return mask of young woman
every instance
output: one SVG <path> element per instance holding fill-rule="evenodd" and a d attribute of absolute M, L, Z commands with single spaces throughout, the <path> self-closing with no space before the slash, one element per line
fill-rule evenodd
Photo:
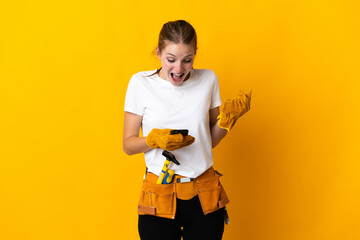
<path fill-rule="evenodd" d="M 141 192 L 138 209 L 139 217 L 138 226 L 140 238 L 144 240 L 153 239 L 180 240 L 182 235 L 184 240 L 197 239 L 221 239 L 224 231 L 224 220 L 227 216 L 225 206 L 229 201 L 219 180 L 220 174 L 213 169 L 212 148 L 216 146 L 233 126 L 238 118 L 249 110 L 251 94 L 243 94 L 226 101 L 221 114 L 219 110 L 221 103 L 218 79 L 215 73 L 208 69 L 193 69 L 193 64 L 197 48 L 197 37 L 194 29 L 187 21 L 179 20 L 165 23 L 160 32 L 158 44 L 156 52 L 161 62 L 161 68 L 153 71 L 143 71 L 135 74 L 131 77 L 126 94 L 125 105 L 123 148 L 128 155 L 144 153 L 147 169 Z M 159 178 L 161 174 L 165 160 L 164 150 L 168 151 L 180 164 L 171 163 L 164 171 L 170 173 L 174 170 L 175 176 L 167 182 Z M 188 135 L 179 133 L 173 134 L 170 130 L 187 129 Z M 141 128 L 143 137 L 138 136 Z"/>

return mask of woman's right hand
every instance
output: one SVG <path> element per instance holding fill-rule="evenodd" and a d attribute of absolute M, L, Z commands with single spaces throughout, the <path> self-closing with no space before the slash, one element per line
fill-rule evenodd
<path fill-rule="evenodd" d="M 149 147 L 154 148 L 160 148 L 164 150 L 168 150 L 171 151 L 185 147 L 192 144 L 195 140 L 194 136 L 188 135 L 184 137 L 183 136 L 183 135 L 179 133 L 180 134 L 170 134 L 171 129 L 159 129 L 155 128 L 150 131 L 146 138 L 146 143 Z"/>

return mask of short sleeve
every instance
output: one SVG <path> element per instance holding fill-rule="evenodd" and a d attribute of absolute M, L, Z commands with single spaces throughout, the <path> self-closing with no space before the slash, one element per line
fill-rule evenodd
<path fill-rule="evenodd" d="M 128 85 L 126 93 L 124 108 L 124 111 L 133 113 L 137 115 L 143 116 L 144 112 L 144 105 L 141 96 L 142 96 L 141 91 L 141 83 L 139 78 L 138 78 L 135 73 L 131 78 Z"/>
<path fill-rule="evenodd" d="M 213 87 L 212 98 L 210 108 L 211 109 L 215 108 L 221 105 L 222 104 L 221 100 L 220 95 L 219 83 L 218 78 L 214 71 L 212 71 L 213 75 Z"/>

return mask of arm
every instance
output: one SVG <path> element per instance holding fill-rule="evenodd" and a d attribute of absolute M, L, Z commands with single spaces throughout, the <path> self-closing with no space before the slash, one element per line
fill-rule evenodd
<path fill-rule="evenodd" d="M 123 149 L 126 154 L 131 155 L 139 153 L 147 152 L 148 151 L 152 149 L 146 144 L 146 138 L 144 137 L 139 137 L 140 128 L 142 120 L 142 116 L 137 115 L 129 112 L 125 112 L 124 119 L 123 141 Z"/>
<path fill-rule="evenodd" d="M 218 121 L 217 116 L 218 118 L 219 112 L 219 107 L 215 107 L 217 108 L 214 108 L 209 111 L 210 125 L 210 129 L 212 141 L 212 148 L 219 144 L 223 137 L 224 138 L 227 133 L 227 130 L 225 129 L 220 128 L 217 123 Z"/>
<path fill-rule="evenodd" d="M 231 99 L 227 99 L 222 107 L 222 111 L 219 115 L 219 107 L 214 108 L 209 111 L 210 123 L 210 128 L 212 140 L 212 147 L 214 148 L 221 140 L 225 136 L 227 132 L 231 130 L 235 123 L 236 123 L 237 119 L 250 110 L 250 104 L 252 92 L 251 89 L 248 95 L 240 91 L 237 96 Z"/>
<path fill-rule="evenodd" d="M 195 141 L 194 137 L 190 135 L 184 137 L 180 134 L 171 134 L 171 129 L 152 129 L 146 137 L 139 137 L 140 128 L 142 120 L 142 116 L 137 115 L 129 112 L 125 112 L 124 120 L 123 141 L 123 149 L 126 154 L 131 155 L 139 153 L 143 153 L 155 148 L 160 148 L 171 151 L 190 145 Z"/>

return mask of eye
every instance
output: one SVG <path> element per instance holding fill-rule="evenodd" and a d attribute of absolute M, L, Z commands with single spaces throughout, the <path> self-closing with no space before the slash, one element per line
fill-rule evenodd
<path fill-rule="evenodd" d="M 173 63 L 176 61 L 172 59 L 168 59 L 167 58 L 168 62 Z"/>
<path fill-rule="evenodd" d="M 189 63 L 193 60 L 191 59 L 187 60 L 184 60 L 185 63 Z"/>

